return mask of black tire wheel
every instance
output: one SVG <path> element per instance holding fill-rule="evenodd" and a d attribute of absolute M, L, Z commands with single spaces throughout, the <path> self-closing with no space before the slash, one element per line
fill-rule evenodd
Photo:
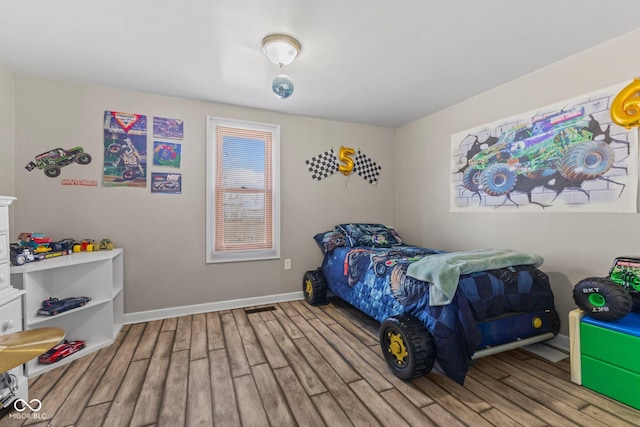
<path fill-rule="evenodd" d="M 92 157 L 88 154 L 83 152 L 76 155 L 76 161 L 78 164 L 85 165 L 90 163 L 92 159 Z"/>
<path fill-rule="evenodd" d="M 309 304 L 314 306 L 326 303 L 327 284 L 323 272 L 319 269 L 312 271 L 307 271 L 303 278 L 302 288 L 305 300 Z"/>
<path fill-rule="evenodd" d="M 52 166 L 45 169 L 44 172 L 47 177 L 54 178 L 60 175 L 61 171 L 60 167 L 56 166 Z"/>
<path fill-rule="evenodd" d="M 611 147 L 605 142 L 591 140 L 580 143 L 569 148 L 563 157 L 560 163 L 559 168 L 561 175 L 569 180 L 576 181 L 592 180 L 605 174 L 612 166 L 615 159 L 615 155 Z"/>
<path fill-rule="evenodd" d="M 17 255 L 16 255 L 14 260 L 14 264 L 18 266 L 22 265 L 26 263 L 26 256 L 23 254 L 19 254 Z"/>
<path fill-rule="evenodd" d="M 636 292 L 631 292 L 632 302 L 632 307 L 631 311 L 633 312 L 640 313 L 640 295 Z"/>
<path fill-rule="evenodd" d="M 434 365 L 436 352 L 431 333 L 420 320 L 410 315 L 403 314 L 387 318 L 381 325 L 379 337 L 382 351 L 385 359 L 394 374 L 404 380 L 410 380 L 421 376 L 431 371 Z"/>
<path fill-rule="evenodd" d="M 516 184 L 517 178 L 516 172 L 511 169 L 508 164 L 498 163 L 487 167 L 481 174 L 479 179 L 482 186 L 483 191 L 490 196 L 499 196 L 507 194 L 512 191 Z"/>
<path fill-rule="evenodd" d="M 561 321 L 559 315 L 555 309 L 552 309 L 549 314 L 551 326 L 551 333 L 552 331 L 555 336 L 559 333 L 561 325 Z"/>
<path fill-rule="evenodd" d="M 621 319 L 631 311 L 632 305 L 632 298 L 628 290 L 619 285 L 608 278 L 593 277 L 581 280 L 574 288 L 573 293 L 574 301 L 586 314 L 595 319 L 605 321 L 613 321 Z"/>

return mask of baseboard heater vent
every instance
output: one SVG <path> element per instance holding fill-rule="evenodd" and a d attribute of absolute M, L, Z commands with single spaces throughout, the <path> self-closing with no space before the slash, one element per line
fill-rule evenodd
<path fill-rule="evenodd" d="M 276 307 L 272 306 L 267 306 L 258 308 L 250 309 L 245 309 L 245 313 L 248 314 L 258 313 L 263 312 L 272 311 L 276 310 Z"/>

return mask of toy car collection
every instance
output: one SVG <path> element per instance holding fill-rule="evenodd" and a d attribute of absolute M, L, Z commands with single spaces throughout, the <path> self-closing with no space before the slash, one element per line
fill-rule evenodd
<path fill-rule="evenodd" d="M 42 307 L 38 310 L 38 314 L 50 316 L 54 316 L 66 311 L 79 307 L 83 306 L 92 299 L 91 298 L 82 296 L 84 297 L 72 297 L 61 299 L 53 297 L 47 299 L 42 302 Z"/>
<path fill-rule="evenodd" d="M 19 236 L 19 243 L 12 243 L 10 246 L 10 259 L 13 265 L 19 266 L 26 263 L 59 256 L 71 254 L 73 241 L 72 239 L 65 239 L 55 242 L 48 236 L 42 233 L 21 233 Z"/>
<path fill-rule="evenodd" d="M 85 341 L 81 340 L 70 341 L 64 340 L 63 342 L 57 345 L 47 352 L 39 356 L 38 361 L 41 363 L 54 363 L 64 358 L 69 356 L 86 347 Z"/>
<path fill-rule="evenodd" d="M 71 238 L 67 238 L 57 241 L 53 241 L 52 238 L 42 233 L 22 233 L 18 236 L 19 242 L 10 244 L 10 260 L 13 265 L 20 266 L 30 262 L 71 254 L 75 252 L 106 250 L 114 249 L 114 246 L 110 239 L 102 239 L 99 244 L 95 244 L 93 239 L 85 239 L 81 241 L 76 241 Z"/>
<path fill-rule="evenodd" d="M 583 279 L 575 285 L 573 292 L 574 302 L 589 316 L 595 319 L 605 321 L 613 321 L 621 319 L 631 312 L 640 312 L 640 257 L 617 257 L 614 262 L 607 277 L 594 277 Z"/>

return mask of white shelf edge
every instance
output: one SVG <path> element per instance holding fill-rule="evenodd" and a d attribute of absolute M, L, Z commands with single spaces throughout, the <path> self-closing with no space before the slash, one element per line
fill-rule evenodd
<path fill-rule="evenodd" d="M 111 250 L 105 250 L 90 252 L 79 252 L 68 255 L 63 255 L 56 257 L 46 259 L 27 263 L 21 266 L 11 266 L 10 270 L 12 274 L 29 273 L 44 270 L 72 266 L 87 263 L 102 261 L 112 259 L 114 258 L 123 252 L 122 248 L 115 248 Z"/>
<path fill-rule="evenodd" d="M 25 315 L 25 322 L 27 327 L 30 328 L 35 325 L 39 324 L 71 315 L 74 313 L 89 309 L 105 304 L 109 303 L 113 300 L 106 298 L 96 300 L 92 300 L 83 306 L 79 307 L 66 311 L 62 312 L 57 315 L 51 316 L 37 315 L 29 320 Z"/>
<path fill-rule="evenodd" d="M 0 207 L 5 207 L 9 206 L 12 202 L 16 200 L 16 198 L 12 196 L 8 196 L 0 195 Z"/>

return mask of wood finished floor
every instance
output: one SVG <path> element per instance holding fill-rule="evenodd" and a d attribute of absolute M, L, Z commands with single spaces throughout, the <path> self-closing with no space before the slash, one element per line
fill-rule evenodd
<path fill-rule="evenodd" d="M 228 310 L 129 325 L 125 326 L 114 344 L 29 380 L 29 399 L 40 399 L 46 419 L 20 419 L 4 414 L 0 426 L 32 425 L 109 427 L 116 426 L 352 426 L 640 426 L 640 412 L 570 382 L 569 358 L 555 364 L 522 350 L 514 350 L 476 360 L 462 388 L 437 370 L 409 383 L 400 380 L 389 372 L 380 351 L 377 336 L 379 324 L 339 301 L 332 300 L 327 306 L 311 307 L 300 301 L 270 305 L 276 310 L 252 313 L 244 309 Z"/>

